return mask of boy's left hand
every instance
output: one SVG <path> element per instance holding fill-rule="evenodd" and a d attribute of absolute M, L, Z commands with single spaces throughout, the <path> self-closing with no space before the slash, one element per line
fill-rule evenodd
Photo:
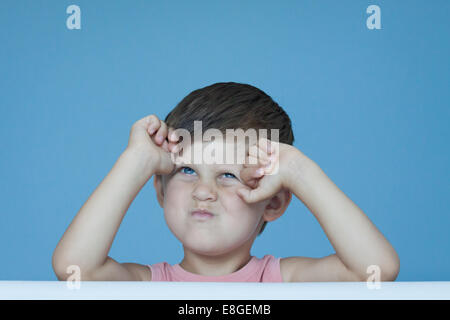
<path fill-rule="evenodd" d="M 240 173 L 241 178 L 249 188 L 241 188 L 237 190 L 238 195 L 248 203 L 253 203 L 268 199 L 283 189 L 292 190 L 292 177 L 299 173 L 301 163 L 307 157 L 299 150 L 291 145 L 271 141 L 262 137 L 256 145 L 250 146 L 247 158 L 243 168 Z M 249 164 L 251 158 L 253 160 L 255 164 Z"/>

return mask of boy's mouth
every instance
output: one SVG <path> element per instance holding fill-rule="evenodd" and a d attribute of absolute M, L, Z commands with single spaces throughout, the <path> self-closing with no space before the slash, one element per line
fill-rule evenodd
<path fill-rule="evenodd" d="M 195 210 L 191 211 L 191 216 L 197 219 L 204 220 L 206 220 L 214 217 L 215 215 L 212 213 L 206 210 L 202 209 L 193 209 Z"/>

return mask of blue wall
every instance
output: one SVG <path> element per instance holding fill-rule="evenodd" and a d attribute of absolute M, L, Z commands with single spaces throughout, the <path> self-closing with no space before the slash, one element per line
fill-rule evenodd
<path fill-rule="evenodd" d="M 131 124 L 152 112 L 163 118 L 188 92 L 216 82 L 229 81 L 248 83 L 261 88 L 283 107 L 292 118 L 297 147 L 319 164 L 326 173 L 367 215 L 393 245 L 402 260 L 398 281 L 450 280 L 449 132 L 449 1 L 226 1 L 0 1 L 0 62 L 1 150 L 0 280 L 56 280 L 51 267 L 51 257 L 56 244 L 82 205 L 110 170 L 127 144 Z M 182 247 L 167 228 L 150 179 L 129 208 L 109 254 L 120 262 L 154 263 L 166 261 L 172 264 L 180 262 L 183 256 Z M 285 216 L 269 225 L 252 250 L 252 255 L 299 256 L 321 257 L 335 252 L 318 222 L 300 200 L 294 198 Z M 68 30 L 66 9 L 71 3 L 81 7 L 81 30 Z M 366 9 L 371 3 L 381 7 L 381 30 L 368 30 Z"/>

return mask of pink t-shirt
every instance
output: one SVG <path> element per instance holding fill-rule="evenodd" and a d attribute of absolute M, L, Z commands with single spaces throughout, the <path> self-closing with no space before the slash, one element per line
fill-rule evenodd
<path fill-rule="evenodd" d="M 230 274 L 221 276 L 205 276 L 192 273 L 185 270 L 178 264 L 172 266 L 165 262 L 149 265 L 147 266 L 151 269 L 152 277 L 151 281 L 170 281 L 193 282 L 283 282 L 280 269 L 280 258 L 276 258 L 271 255 L 265 255 L 262 259 L 252 256 L 250 261 L 242 268 Z"/>

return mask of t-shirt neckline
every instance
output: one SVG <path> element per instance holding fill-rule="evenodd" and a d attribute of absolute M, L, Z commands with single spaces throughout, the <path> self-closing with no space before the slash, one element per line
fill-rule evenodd
<path fill-rule="evenodd" d="M 174 273 L 179 280 L 188 279 L 200 281 L 204 280 L 211 281 L 215 280 L 220 281 L 225 279 L 231 281 L 234 279 L 241 281 L 241 280 L 245 279 L 251 275 L 253 268 L 257 262 L 256 256 L 252 256 L 248 263 L 238 270 L 230 274 L 219 276 L 208 276 L 192 273 L 182 268 L 179 264 L 174 264 L 173 269 Z"/>

